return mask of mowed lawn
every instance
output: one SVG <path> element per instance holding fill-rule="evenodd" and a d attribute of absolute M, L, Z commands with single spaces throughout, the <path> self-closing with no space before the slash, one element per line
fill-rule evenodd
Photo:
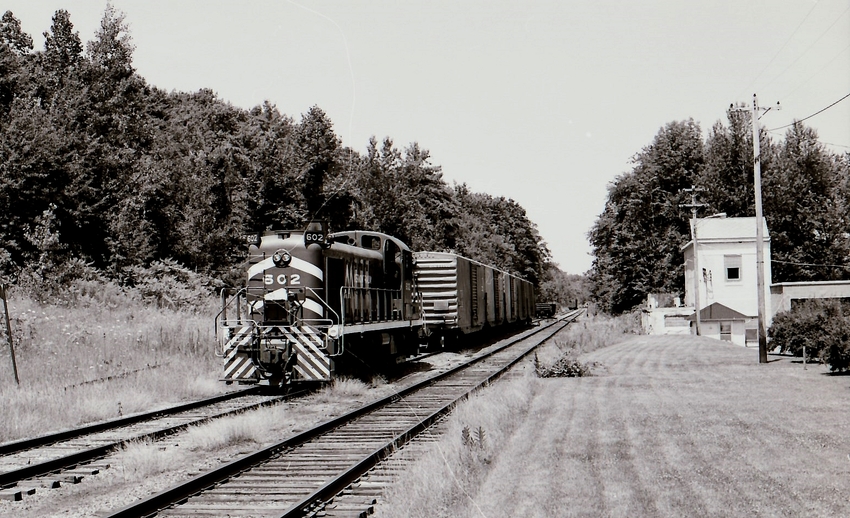
<path fill-rule="evenodd" d="M 477 507 L 470 515 L 487 517 L 648 516 L 850 516 L 850 377 L 829 375 L 826 367 L 809 365 L 808 370 L 786 358 L 770 356 L 771 363 L 759 365 L 757 349 L 735 346 L 707 338 L 639 336 L 581 357 L 582 361 L 598 361 L 604 366 L 592 377 L 542 380 L 528 416 L 493 462 L 490 474 L 478 494 L 471 495 Z"/>

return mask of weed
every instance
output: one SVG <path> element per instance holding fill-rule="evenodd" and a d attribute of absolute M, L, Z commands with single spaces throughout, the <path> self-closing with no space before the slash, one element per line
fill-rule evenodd
<path fill-rule="evenodd" d="M 159 309 L 110 283 L 82 280 L 70 285 L 76 289 L 54 304 L 44 304 L 20 286 L 13 290 L 9 305 L 20 386 L 14 384 L 10 361 L 0 361 L 0 398 L 5 402 L 0 408 L 0 442 L 43 434 L 52 430 L 70 427 L 163 406 L 183 400 L 208 396 L 221 391 L 219 361 L 213 353 L 215 343 L 211 321 L 214 310 L 191 312 Z M 194 303 L 197 308 L 214 308 L 213 296 L 205 296 Z"/>
<path fill-rule="evenodd" d="M 580 377 L 591 376 L 593 368 L 600 366 L 597 362 L 585 363 L 579 361 L 566 355 L 564 355 L 557 360 L 553 365 L 542 365 L 535 356 L 535 371 L 538 376 L 543 378 L 562 377 Z"/>
<path fill-rule="evenodd" d="M 117 454 L 114 462 L 122 474 L 125 481 L 141 480 L 147 477 L 168 471 L 176 464 L 171 454 L 155 443 L 148 441 L 131 441 L 124 445 Z"/>
<path fill-rule="evenodd" d="M 458 406 L 448 419 L 447 432 L 435 445 L 435 455 L 426 455 L 417 460 L 401 475 L 401 479 L 388 489 L 380 509 L 376 509 L 380 516 L 403 516 L 414 518 L 433 516 L 452 516 L 465 515 L 469 505 L 475 505 L 474 496 L 492 468 L 496 452 L 504 447 L 512 432 L 522 421 L 537 385 L 533 378 L 525 377 L 501 383 L 498 391 L 487 389 L 477 394 Z M 467 423 L 478 423 L 474 428 Z"/>

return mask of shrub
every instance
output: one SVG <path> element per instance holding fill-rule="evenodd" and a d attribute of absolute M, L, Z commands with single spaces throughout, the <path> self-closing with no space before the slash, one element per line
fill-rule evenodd
<path fill-rule="evenodd" d="M 846 306 L 839 301 L 831 300 L 811 300 L 795 304 L 790 311 L 777 314 L 769 331 L 772 346 L 780 347 L 780 351 L 802 356 L 805 347 L 806 360 L 822 361 L 827 363 L 832 371 L 842 371 L 850 368 L 850 320 Z"/>
<path fill-rule="evenodd" d="M 596 362 L 588 363 L 583 363 L 567 355 L 562 355 L 553 365 L 546 365 L 540 362 L 535 353 L 534 362 L 535 371 L 538 376 L 543 378 L 560 377 L 583 377 L 592 375 L 592 369 L 597 366 Z"/>
<path fill-rule="evenodd" d="M 194 310 L 202 309 L 207 307 L 198 308 L 198 301 L 209 299 L 211 294 L 217 289 L 221 287 L 219 283 L 211 278 L 193 271 L 172 260 L 154 261 L 148 268 L 136 266 L 127 268 L 125 282 L 137 290 L 145 301 L 161 308 Z"/>

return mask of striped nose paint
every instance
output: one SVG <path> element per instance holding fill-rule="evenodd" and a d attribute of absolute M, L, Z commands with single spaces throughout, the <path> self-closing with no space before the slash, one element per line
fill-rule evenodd
<path fill-rule="evenodd" d="M 324 275 L 322 269 L 306 260 L 293 256 L 289 265 L 283 269 L 275 266 L 272 258 L 267 258 L 251 266 L 248 271 L 248 283 L 257 286 L 262 286 L 265 292 L 261 300 L 255 301 L 254 311 L 261 312 L 266 302 L 271 301 L 284 301 L 290 298 L 291 292 L 304 292 L 298 299 L 305 311 L 304 318 L 325 318 L 325 310 L 319 298 L 324 285 Z"/>

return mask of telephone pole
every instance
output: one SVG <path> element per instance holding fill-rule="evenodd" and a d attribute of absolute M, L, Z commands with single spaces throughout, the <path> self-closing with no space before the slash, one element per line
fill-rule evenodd
<path fill-rule="evenodd" d="M 758 124 L 760 110 L 766 113 L 773 108 L 759 108 L 756 94 L 753 95 L 752 116 L 754 181 L 756 222 L 756 246 L 757 277 L 758 325 L 757 329 L 759 348 L 759 363 L 768 363 L 767 354 L 767 337 L 765 323 L 765 296 L 764 253 L 763 246 L 764 240 L 762 204 L 761 172 L 760 163 L 760 148 Z M 736 111 L 743 111 L 747 108 L 732 108 Z M 776 110 L 781 109 L 781 105 L 777 102 Z"/>
<path fill-rule="evenodd" d="M 702 190 L 693 186 L 689 189 L 683 189 L 683 192 L 687 192 L 691 194 L 691 203 L 679 205 L 682 207 L 691 209 L 692 215 L 691 224 L 694 258 L 693 262 L 694 268 L 693 276 L 694 294 L 694 299 L 696 334 L 701 335 L 700 299 L 699 280 L 697 224 L 697 211 L 699 207 L 705 206 L 705 204 L 697 203 L 696 198 L 697 192 Z"/>

